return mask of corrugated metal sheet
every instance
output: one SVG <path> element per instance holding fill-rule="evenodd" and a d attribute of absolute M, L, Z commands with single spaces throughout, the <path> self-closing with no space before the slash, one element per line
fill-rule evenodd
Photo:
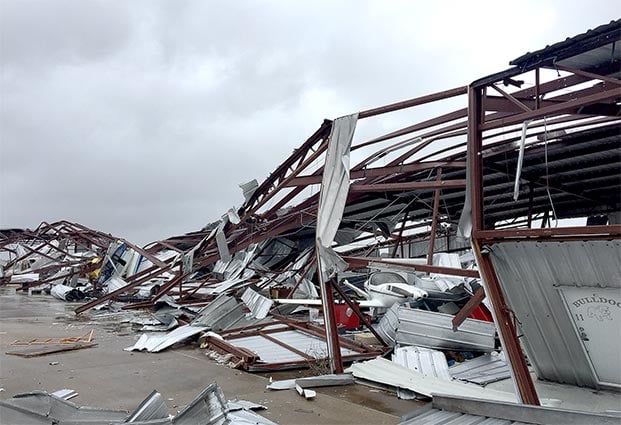
<path fill-rule="evenodd" d="M 490 400 L 494 400 L 510 402 L 516 403 L 516 396 L 511 393 L 493 390 L 475 385 L 462 383 L 455 381 L 447 381 L 435 377 L 423 375 L 380 357 L 375 359 L 364 362 L 353 364 L 347 371 L 352 372 L 355 377 L 377 382 L 399 388 L 405 388 L 426 396 L 431 397 L 433 393 L 475 397 Z"/>
<path fill-rule="evenodd" d="M 504 379 L 510 378 L 510 371 L 506 360 L 497 355 L 492 355 L 487 354 L 474 358 L 455 365 L 449 368 L 449 372 L 453 378 L 460 380 L 474 383 L 484 385 Z"/>
<path fill-rule="evenodd" d="M 491 257 L 508 304 L 515 313 L 524 336 L 522 340 L 530 360 L 540 378 L 553 381 L 583 386 L 597 387 L 598 383 L 583 345 L 573 323 L 559 289 L 565 287 L 621 288 L 621 241 L 535 242 L 507 242 L 491 246 Z"/>
<path fill-rule="evenodd" d="M 242 304 L 238 302 L 235 298 L 222 294 L 215 299 L 208 305 L 201 310 L 192 322 L 193 325 L 197 325 L 204 326 L 209 329 L 218 332 L 229 329 L 238 328 L 261 323 L 269 323 L 272 318 L 256 319 L 250 316 L 245 312 Z"/>
<path fill-rule="evenodd" d="M 470 415 L 458 412 L 449 411 L 438 409 L 429 409 L 419 416 L 400 422 L 400 425 L 437 425 L 439 424 L 446 425 L 514 425 L 524 424 L 526 423 L 510 421 L 482 416 Z"/>
<path fill-rule="evenodd" d="M 441 424 L 445 425 L 452 424 L 503 424 L 520 425 L 527 424 L 550 425 L 615 425 L 619 423 L 619 417 L 613 415 L 576 411 L 556 408 L 504 402 L 460 396 L 446 395 L 434 395 L 432 403 L 427 405 L 408 414 L 403 417 L 400 425 L 420 425 L 425 424 L 434 425 Z"/>
<path fill-rule="evenodd" d="M 242 300 L 251 311 L 253 316 L 258 319 L 262 319 L 266 317 L 274 302 L 272 300 L 265 297 L 248 287 L 242 295 Z"/>
<path fill-rule="evenodd" d="M 282 363 L 304 361 L 304 357 L 260 335 L 232 339 L 228 341 L 236 346 L 246 348 L 258 354 L 262 362 L 271 363 Z M 289 330 L 287 331 L 270 333 L 269 336 L 310 356 L 316 358 L 325 358 L 327 355 L 327 346 L 323 339 L 307 334 L 297 330 Z M 358 354 L 354 351 L 341 346 L 341 352 L 342 356 Z"/>
<path fill-rule="evenodd" d="M 175 344 L 207 330 L 202 326 L 185 325 L 165 334 L 158 333 L 150 334 L 143 334 L 132 347 L 125 348 L 125 351 L 146 350 L 149 352 L 159 352 Z"/>
<path fill-rule="evenodd" d="M 416 347 L 399 347 L 395 348 L 394 353 L 392 357 L 392 361 L 407 368 L 426 375 L 432 376 L 449 381 L 451 380 L 451 376 L 445 355 L 439 351 Z"/>
<path fill-rule="evenodd" d="M 495 344 L 495 324 L 488 322 L 470 319 L 466 319 L 457 331 L 453 331 L 452 320 L 454 316 L 446 314 L 399 306 L 395 304 L 386 313 L 379 323 L 378 331 L 385 341 L 394 345 L 412 345 L 437 349 L 455 349 L 463 351 L 493 351 Z"/>

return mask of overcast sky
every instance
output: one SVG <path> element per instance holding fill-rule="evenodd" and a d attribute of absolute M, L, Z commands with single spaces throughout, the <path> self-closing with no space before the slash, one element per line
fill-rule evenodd
<path fill-rule="evenodd" d="M 261 181 L 320 125 L 322 120 L 388 103 L 459 86 L 506 68 L 511 59 L 618 18 L 618 1 L 414 1 L 182 1 L 0 0 L 0 227 L 36 227 L 41 221 L 70 220 L 141 243 L 197 230 L 243 200 L 238 184 L 256 178 Z"/>

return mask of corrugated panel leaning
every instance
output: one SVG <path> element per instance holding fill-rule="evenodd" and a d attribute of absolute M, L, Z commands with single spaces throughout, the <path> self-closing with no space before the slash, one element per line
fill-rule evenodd
<path fill-rule="evenodd" d="M 462 351 L 478 351 L 489 352 L 495 349 L 495 335 L 496 331 L 494 323 L 471 319 L 466 319 L 457 331 L 453 331 L 452 315 L 410 308 L 395 304 L 386 313 L 379 323 L 378 331 L 385 341 L 393 345 L 412 345 L 436 349 L 454 349 Z"/>

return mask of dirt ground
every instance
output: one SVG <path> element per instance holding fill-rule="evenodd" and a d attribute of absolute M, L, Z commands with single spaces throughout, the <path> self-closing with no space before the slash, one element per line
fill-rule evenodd
<path fill-rule="evenodd" d="M 131 329 L 131 325 L 113 320 L 92 320 L 87 316 L 76 317 L 73 312 L 76 305 L 59 301 L 45 295 L 17 295 L 13 288 L 0 288 L 0 399 L 9 398 L 16 394 L 37 390 L 54 391 L 66 388 L 76 390 L 80 395 L 72 400 L 75 404 L 132 411 L 154 389 L 160 392 L 166 400 L 172 415 L 180 410 L 210 383 L 217 382 L 222 388 L 227 399 L 243 399 L 265 405 L 269 408 L 259 413 L 280 424 L 398 424 L 400 416 L 422 406 L 420 402 L 399 400 L 394 394 L 360 385 L 318 389 L 316 400 L 308 401 L 303 399 L 294 391 L 273 391 L 265 390 L 270 374 L 251 374 L 222 366 L 205 356 L 204 351 L 194 346 L 182 346 L 159 353 L 125 352 L 123 348 L 133 345 L 140 334 Z M 97 347 L 31 358 L 23 358 L 6 354 L 15 340 L 70 337 L 87 334 L 92 328 Z M 275 380 L 305 375 L 303 371 L 290 371 L 271 374 Z"/>

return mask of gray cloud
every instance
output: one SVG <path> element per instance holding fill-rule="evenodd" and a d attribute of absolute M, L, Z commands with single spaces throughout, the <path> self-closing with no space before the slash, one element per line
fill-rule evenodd
<path fill-rule="evenodd" d="M 510 59 L 614 19 L 615 1 L 602 1 L 596 9 L 577 2 L 523 2 L 519 9 L 505 10 L 496 2 L 483 2 L 477 7 L 466 2 L 436 2 L 423 8 L 419 2 L 305 2 L 251 1 L 223 3 L 212 1 L 134 1 L 130 2 L 2 0 L 0 10 L 0 226 L 34 227 L 43 220 L 69 219 L 143 243 L 197 229 L 244 200 L 236 184 L 254 178 L 263 179 L 326 118 L 332 118 L 350 112 L 461 85 L 506 67 Z M 415 119 L 410 111 L 360 129 L 361 134 L 390 130 Z"/>

